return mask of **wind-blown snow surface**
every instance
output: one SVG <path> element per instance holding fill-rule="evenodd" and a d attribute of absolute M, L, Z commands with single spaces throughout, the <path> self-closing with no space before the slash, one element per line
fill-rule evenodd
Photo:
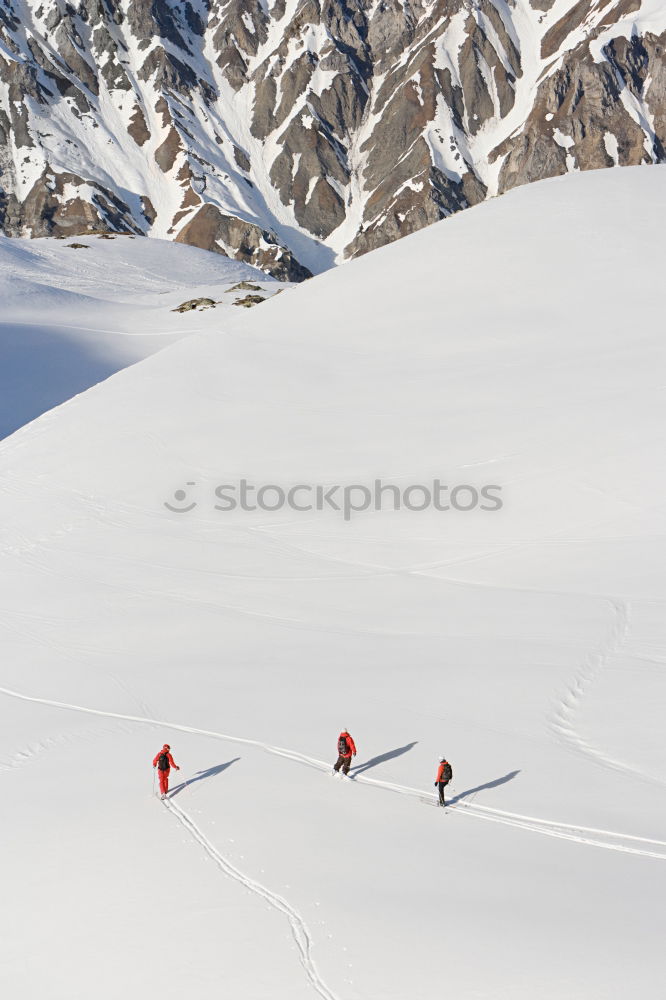
<path fill-rule="evenodd" d="M 666 212 L 666 171 L 641 169 L 579 175 L 524 188 L 320 277 L 237 320 L 224 336 L 191 337 L 116 376 L 13 435 L 3 444 L 1 753 L 3 890 L 1 986 L 15 1000 L 216 997 L 351 1000 L 656 997 L 663 982 L 663 901 L 666 888 L 665 765 L 662 727 L 666 691 L 664 466 L 663 229 Z M 338 513 L 215 511 L 213 487 L 244 476 L 258 483 L 444 482 L 501 485 L 502 511 L 359 513 L 347 524 Z M 166 806 L 151 796 L 151 759 L 166 738 L 182 768 Z M 355 782 L 327 775 L 343 725 L 358 742 Z M 432 809 L 436 760 L 443 752 L 454 765 L 453 808 Z M 169 513 L 163 502 L 199 505 L 188 514 Z"/>
<path fill-rule="evenodd" d="M 239 281 L 260 282 L 265 297 L 283 286 L 252 267 L 212 253 L 163 241 L 132 237 L 86 236 L 77 241 L 8 239 L 0 236 L 0 438 L 5 436 L 32 419 L 127 366 L 145 358 L 190 332 L 218 329 L 235 310 L 229 307 L 244 294 L 229 291 Z M 208 296 L 219 303 L 215 309 L 174 314 L 173 310 L 185 300 Z"/>

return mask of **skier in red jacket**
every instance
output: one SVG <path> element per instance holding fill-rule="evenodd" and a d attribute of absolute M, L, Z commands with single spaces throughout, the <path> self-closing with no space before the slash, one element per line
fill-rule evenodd
<path fill-rule="evenodd" d="M 165 743 L 153 760 L 153 766 L 158 768 L 160 783 L 160 791 L 162 799 L 166 798 L 168 792 L 170 768 L 173 766 L 177 771 L 181 769 L 176 765 L 170 751 L 170 745 Z"/>
<path fill-rule="evenodd" d="M 435 782 L 435 786 L 438 787 L 439 797 L 439 806 L 446 806 L 444 790 L 452 778 L 452 770 L 451 766 L 445 757 L 441 757 Z"/>
<path fill-rule="evenodd" d="M 348 775 L 352 756 L 356 756 L 356 748 L 353 739 L 346 729 L 340 733 L 338 740 L 338 758 L 334 766 L 334 771 L 338 773 L 341 769 L 344 776 Z"/>

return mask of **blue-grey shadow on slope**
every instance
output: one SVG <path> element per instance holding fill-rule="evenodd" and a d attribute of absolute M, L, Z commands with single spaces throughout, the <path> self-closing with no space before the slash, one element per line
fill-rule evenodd
<path fill-rule="evenodd" d="M 169 791 L 168 797 L 171 798 L 183 791 L 187 787 L 196 782 L 204 780 L 215 776 L 221 773 L 227 769 L 234 763 L 242 759 L 238 757 L 224 763 L 214 766 L 202 771 L 197 772 L 193 777 L 182 782 Z"/>
<path fill-rule="evenodd" d="M 452 805 L 481 791 L 497 787 L 515 778 L 520 772 L 520 770 L 515 770 L 501 777 L 467 790 L 458 794 L 447 801 L 447 805 Z"/>
<path fill-rule="evenodd" d="M 119 357 L 112 357 L 107 345 L 96 344 L 93 338 L 78 340 L 46 324 L 15 324 L 0 321 L 0 439 L 4 438 L 47 411 L 115 374 L 130 362 Z"/>
<path fill-rule="evenodd" d="M 416 745 L 418 741 L 414 741 L 406 745 L 384 753 L 373 758 L 359 765 L 354 766 L 350 771 L 349 778 L 354 778 L 360 774 L 376 766 L 389 760 L 402 755 L 408 752 Z"/>

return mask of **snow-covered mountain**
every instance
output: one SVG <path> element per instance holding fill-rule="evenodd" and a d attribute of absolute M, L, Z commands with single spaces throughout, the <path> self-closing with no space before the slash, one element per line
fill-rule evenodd
<path fill-rule="evenodd" d="M 121 0 L 0 0 L 0 226 L 7 235 L 71 234 L 106 229 L 158 236 L 224 252 L 282 278 L 299 279 L 345 257 L 358 255 L 519 184 L 575 170 L 662 161 L 666 139 L 666 8 L 661 0 L 340 0 Z"/>
<path fill-rule="evenodd" d="M 632 168 L 584 173 L 525 186 L 317 277 L 251 311 L 227 311 L 223 330 L 181 340 L 36 420 L 0 444 L 0 750 L 2 882 L 0 992 L 13 1000 L 211 1000 L 222 996 L 250 1000 L 578 1000 L 658 997 L 663 985 L 663 902 L 666 892 L 664 705 L 666 701 L 666 519 L 663 270 L 666 170 Z M 379 478 L 401 490 L 433 483 L 501 486 L 502 510 L 390 510 L 359 510 L 347 523 L 338 511 L 220 510 L 216 487 L 244 478 L 264 484 L 365 484 Z M 181 768 L 165 805 L 151 795 L 153 756 L 167 739 Z M 347 783 L 328 775 L 343 726 L 356 740 L 355 778 Z M 435 770 L 443 753 L 454 767 L 450 810 L 433 809 Z"/>

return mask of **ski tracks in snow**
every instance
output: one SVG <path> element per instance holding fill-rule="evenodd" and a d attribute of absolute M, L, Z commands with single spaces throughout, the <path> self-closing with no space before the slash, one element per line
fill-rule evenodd
<path fill-rule="evenodd" d="M 311 985 L 322 1000 L 338 1000 L 337 995 L 328 987 L 319 974 L 312 956 L 312 937 L 302 917 L 287 901 L 239 870 L 218 851 L 188 814 L 174 802 L 166 798 L 163 803 L 167 809 L 199 844 L 224 874 L 238 882 L 267 902 L 272 907 L 287 917 L 293 938 L 297 947 L 301 964 Z M 268 745 L 256 740 L 240 738 L 214 732 L 143 717 L 111 712 L 27 695 L 0 686 L 0 693 L 20 700 L 115 720 L 153 726 L 158 726 L 196 735 L 200 735 L 256 747 L 272 754 L 323 769 L 326 765 L 296 752 Z M 8 769 L 8 765 L 0 765 L 0 769 Z"/>
<path fill-rule="evenodd" d="M 666 846 L 666 842 L 657 840 L 593 828 L 563 824 L 552 821 L 508 813 L 485 806 L 460 804 L 451 808 L 464 810 L 469 814 L 488 821 L 496 822 L 548 836 L 598 848 L 662 860 L 666 860 L 666 853 L 648 849 L 648 847 Z M 646 847 L 630 846 L 633 844 L 644 844 Z"/>
<path fill-rule="evenodd" d="M 449 808 L 458 815 L 469 816 L 518 828 L 543 835 L 571 841 L 593 847 L 662 860 L 666 860 L 666 851 L 648 850 L 648 846 L 655 848 L 666 848 L 665 841 L 531 817 L 470 803 L 460 802 Z M 101 710 L 28 695 L 5 687 L 0 687 L 0 693 L 21 700 L 67 710 L 145 725 L 149 725 L 253 747 L 325 773 L 330 771 L 330 764 L 298 752 L 274 746 L 255 739 L 236 736 L 151 718 Z M 420 789 L 359 775 L 351 780 L 428 802 L 435 800 L 435 796 Z M 635 845 L 640 843 L 646 845 L 643 849 Z"/>
<path fill-rule="evenodd" d="M 312 986 L 323 1000 L 338 1000 L 337 996 L 324 982 L 318 972 L 312 956 L 312 939 L 304 920 L 288 902 L 239 870 L 220 853 L 188 814 L 174 802 L 167 798 L 163 801 L 166 808 L 201 846 L 207 854 L 224 874 L 233 879 L 264 900 L 276 910 L 286 916 L 290 926 L 292 935 L 298 950 L 301 964 Z"/>
<path fill-rule="evenodd" d="M 612 611 L 612 622 L 608 635 L 602 643 L 585 658 L 577 674 L 554 710 L 548 724 L 556 737 L 576 752 L 593 757 L 595 761 L 622 769 L 627 769 L 618 762 L 613 761 L 581 736 L 577 731 L 574 723 L 581 701 L 602 671 L 611 655 L 618 651 L 625 640 L 629 630 L 629 609 L 627 605 L 619 601 L 607 599 Z"/>
<path fill-rule="evenodd" d="M 628 603 L 611 598 L 606 599 L 612 611 L 612 621 L 607 637 L 598 647 L 587 655 L 574 678 L 548 720 L 549 727 L 559 741 L 579 755 L 584 756 L 605 767 L 628 774 L 647 782 L 663 786 L 665 782 L 613 757 L 591 743 L 581 735 L 576 726 L 576 720 L 582 701 L 602 673 L 610 658 L 621 649 L 628 637 L 631 625 L 631 609 Z"/>
<path fill-rule="evenodd" d="M 647 849 L 659 847 L 666 848 L 666 841 L 565 823 L 523 815 L 476 804 L 459 801 L 455 804 L 447 806 L 447 811 L 509 826 L 546 836 L 562 839 L 588 846 L 666 861 L 666 851 L 656 851 Z M 364 777 L 358 777 L 357 781 L 371 784 L 398 793 L 418 798 L 421 802 L 431 805 L 436 804 L 437 796 L 411 787 Z M 636 844 L 645 844 L 645 847 L 632 846 Z"/>

